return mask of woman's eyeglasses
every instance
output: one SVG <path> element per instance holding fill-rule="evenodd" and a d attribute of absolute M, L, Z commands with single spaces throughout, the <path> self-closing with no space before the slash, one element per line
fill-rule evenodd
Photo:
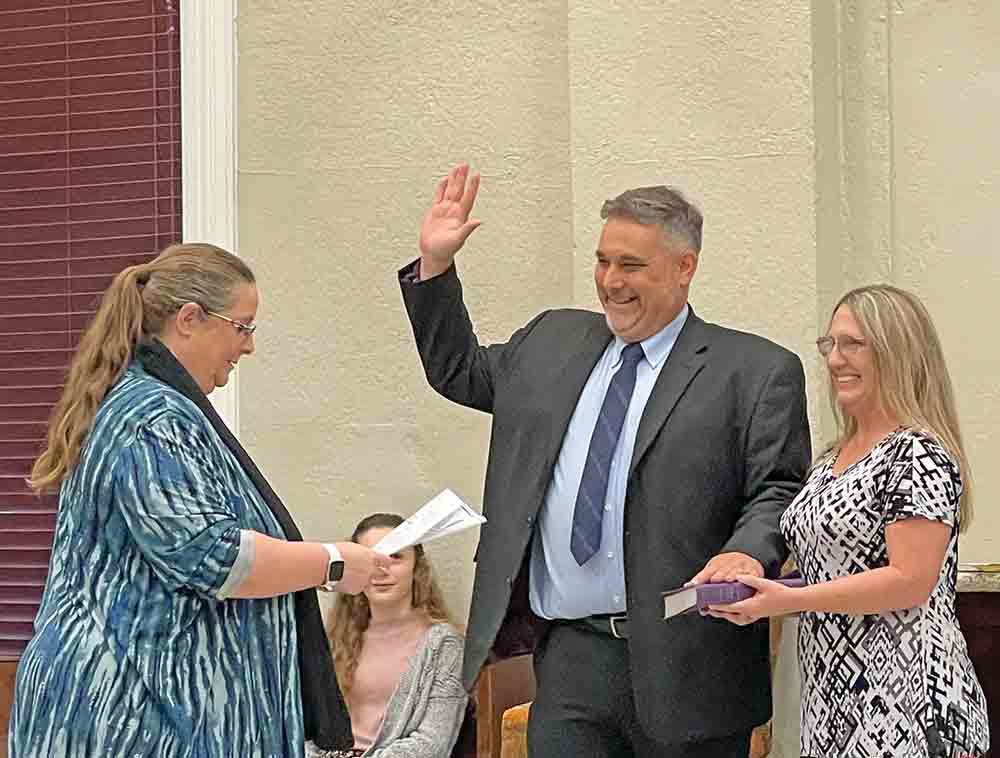
<path fill-rule="evenodd" d="M 219 313 L 207 309 L 201 306 L 206 315 L 213 316 L 228 322 L 232 324 L 241 336 L 253 336 L 257 328 L 257 324 L 247 324 L 241 321 L 233 319 Z"/>
<path fill-rule="evenodd" d="M 835 338 L 829 335 L 818 338 L 816 341 L 817 348 L 821 356 L 826 357 L 830 355 L 835 346 L 843 356 L 850 356 L 855 355 L 867 346 L 867 341 L 848 336 L 842 336 Z"/>

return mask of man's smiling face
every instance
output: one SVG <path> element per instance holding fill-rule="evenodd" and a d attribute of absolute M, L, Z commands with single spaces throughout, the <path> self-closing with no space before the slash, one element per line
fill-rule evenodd
<path fill-rule="evenodd" d="M 641 341 L 657 333 L 679 314 L 687 300 L 689 286 L 697 267 L 697 255 L 692 251 L 670 249 L 663 229 L 657 224 L 644 225 L 624 217 L 612 216 L 606 221 L 596 253 L 595 270 L 595 283 L 610 331 L 628 343 Z"/>

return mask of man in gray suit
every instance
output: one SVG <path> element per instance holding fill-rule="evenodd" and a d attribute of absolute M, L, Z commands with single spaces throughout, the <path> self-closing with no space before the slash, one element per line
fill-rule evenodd
<path fill-rule="evenodd" d="M 702 214 L 678 192 L 664 186 L 630 190 L 604 204 L 604 225 L 596 253 L 595 282 L 604 314 L 572 309 L 544 311 L 500 345 L 480 346 L 464 305 L 453 258 L 479 222 L 470 218 L 480 182 L 463 163 L 442 180 L 422 225 L 419 260 L 400 270 L 400 284 L 424 369 L 432 386 L 447 399 L 494 415 L 484 497 L 485 525 L 480 539 L 463 675 L 470 688 L 503 623 L 511 623 L 521 601 L 540 622 L 534 653 L 538 691 L 530 712 L 528 735 L 530 756 L 747 758 L 750 730 L 771 716 L 767 626 L 740 627 L 695 614 L 662 621 L 661 592 L 687 582 L 732 580 L 740 573 L 775 577 L 787 551 L 778 529 L 779 516 L 798 490 L 811 459 L 803 371 L 797 356 L 767 340 L 701 321 L 687 302 L 701 247 Z"/>

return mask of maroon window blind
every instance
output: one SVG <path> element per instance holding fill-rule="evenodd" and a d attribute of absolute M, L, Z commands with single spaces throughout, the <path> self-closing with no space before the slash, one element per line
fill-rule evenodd
<path fill-rule="evenodd" d="M 62 386 L 73 348 L 111 278 L 125 266 L 148 260 L 158 249 L 181 238 L 179 0 L 4 0 L 0 5 L 0 659 L 17 659 L 30 635 L 45 581 L 56 512 L 56 497 L 39 498 L 30 493 L 24 481 L 45 434 L 48 416 Z"/>

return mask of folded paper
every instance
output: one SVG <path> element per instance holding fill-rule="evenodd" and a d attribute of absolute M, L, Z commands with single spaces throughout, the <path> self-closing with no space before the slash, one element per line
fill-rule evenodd
<path fill-rule="evenodd" d="M 417 544 L 424 544 L 448 535 L 485 523 L 486 519 L 449 489 L 445 489 L 373 546 L 374 550 L 385 555 L 390 555 Z"/>

